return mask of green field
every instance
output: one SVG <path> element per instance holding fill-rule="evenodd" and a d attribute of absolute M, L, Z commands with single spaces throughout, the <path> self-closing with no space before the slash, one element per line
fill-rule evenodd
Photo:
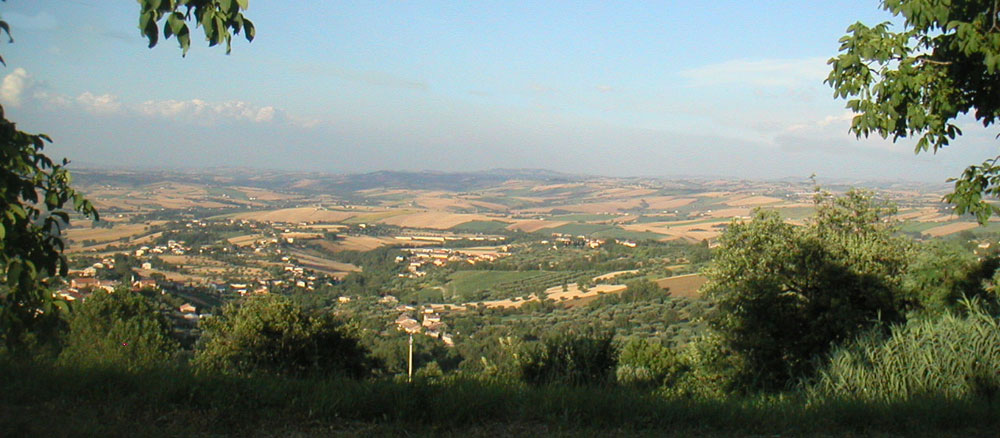
<path fill-rule="evenodd" d="M 720 198 L 702 197 L 691 203 L 684 206 L 680 206 L 669 210 L 674 210 L 679 211 L 682 215 L 693 211 L 704 211 L 710 209 L 728 208 L 728 206 L 724 204 L 725 199 Z"/>
<path fill-rule="evenodd" d="M 528 207 L 534 205 L 533 203 L 519 199 L 514 198 L 510 197 L 500 196 L 495 197 L 483 196 L 485 197 L 476 198 L 477 201 L 485 202 L 503 205 L 512 208 L 517 208 Z"/>
<path fill-rule="evenodd" d="M 480 233 L 497 233 L 506 230 L 506 227 L 510 225 L 509 223 L 498 221 L 470 221 L 455 226 L 450 229 L 453 231 L 459 232 Z"/>
<path fill-rule="evenodd" d="M 473 301 L 485 299 L 500 299 L 526 296 L 563 283 L 574 283 L 581 277 L 591 277 L 596 274 L 589 272 L 561 271 L 475 271 L 460 271 L 452 273 L 449 277 L 450 281 L 444 286 L 446 299 L 450 297 L 457 302 Z"/>
<path fill-rule="evenodd" d="M 916 232 L 921 233 L 929 229 L 939 226 L 945 225 L 951 222 L 927 222 L 905 221 L 901 227 L 901 231 L 906 232 Z"/>
<path fill-rule="evenodd" d="M 785 208 L 769 208 L 776 211 L 783 217 L 787 219 L 802 219 L 813 216 L 816 211 L 814 207 L 789 207 Z"/>
<path fill-rule="evenodd" d="M 678 220 L 677 216 L 655 215 L 642 215 L 637 218 L 633 223 L 643 223 L 664 222 Z"/>
<path fill-rule="evenodd" d="M 564 215 L 560 215 L 552 216 L 549 220 L 560 221 L 583 222 L 594 222 L 611 220 L 619 216 L 616 215 L 604 214 L 566 214 Z"/>
<path fill-rule="evenodd" d="M 631 231 L 618 228 L 613 228 L 606 230 L 597 232 L 592 235 L 595 237 L 609 239 L 647 240 L 657 240 L 662 239 L 667 236 L 658 233 L 637 231 Z"/>
<path fill-rule="evenodd" d="M 978 235 L 989 233 L 996 233 L 1000 232 L 1000 223 L 996 222 L 990 222 L 985 225 L 975 228 L 971 229 L 970 231 Z"/>
<path fill-rule="evenodd" d="M 242 200 L 249 200 L 248 196 L 245 193 L 235 189 L 230 188 L 214 187 L 207 187 L 206 189 L 208 196 L 226 196 L 231 199 Z"/>
<path fill-rule="evenodd" d="M 540 231 L 547 233 L 559 233 L 575 235 L 591 235 L 598 232 L 611 230 L 618 228 L 612 225 L 593 224 L 581 223 L 572 223 L 557 227 L 545 229 Z"/>
<path fill-rule="evenodd" d="M 442 290 L 438 288 L 425 288 L 404 297 L 406 301 L 415 301 L 420 303 L 424 303 L 428 302 L 433 303 L 437 303 L 444 300 Z"/>
<path fill-rule="evenodd" d="M 494 289 L 503 284 L 530 279 L 536 277 L 546 274 L 544 271 L 460 271 L 452 273 L 449 277 L 450 281 L 445 286 L 445 295 L 452 297 L 471 298 L 477 291 Z"/>

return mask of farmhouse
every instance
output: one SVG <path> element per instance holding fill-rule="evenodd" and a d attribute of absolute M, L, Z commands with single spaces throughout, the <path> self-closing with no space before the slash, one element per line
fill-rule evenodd
<path fill-rule="evenodd" d="M 157 288 L 157 283 L 155 279 L 149 278 L 141 278 L 133 282 L 132 286 L 134 290 L 139 290 L 149 288 Z"/>

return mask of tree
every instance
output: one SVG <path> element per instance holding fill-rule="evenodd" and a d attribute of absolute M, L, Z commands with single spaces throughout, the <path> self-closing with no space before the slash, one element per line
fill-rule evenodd
<path fill-rule="evenodd" d="M 59 358 L 61 362 L 77 366 L 92 367 L 116 367 L 131 371 L 150 369 L 167 363 L 180 346 L 170 336 L 171 325 L 150 300 L 125 288 L 119 288 L 113 293 L 96 292 L 81 303 L 73 306 L 73 312 L 69 314 L 69 330 L 66 340 L 66 346 Z"/>
<path fill-rule="evenodd" d="M 993 310 L 997 297 L 987 291 L 991 280 L 1000 265 L 1000 260 L 995 256 L 977 257 L 975 253 L 953 240 L 949 241 L 936 240 L 921 246 L 916 253 L 904 278 L 903 288 L 916 305 L 915 310 L 932 315 L 939 315 L 951 310 L 962 310 L 961 303 L 963 299 L 974 298 L 982 300 L 982 304 L 989 310 Z"/>
<path fill-rule="evenodd" d="M 894 236 L 894 227 L 883 221 L 892 210 L 876 200 L 867 192 L 853 191 L 842 197 L 817 196 L 817 217 L 805 227 L 788 224 L 774 211 L 758 210 L 750 221 L 734 221 L 720 239 L 716 257 L 706 271 L 710 281 L 706 286 L 706 294 L 719 307 L 710 323 L 723 348 L 736 356 L 733 389 L 779 391 L 813 372 L 813 359 L 826 353 L 832 344 L 846 340 L 880 321 L 893 322 L 902 320 L 904 304 L 898 292 L 908 253 L 905 242 Z"/>
<path fill-rule="evenodd" d="M 828 61 L 832 70 L 825 81 L 834 89 L 834 97 L 848 99 L 846 107 L 856 113 L 849 129 L 859 137 L 874 134 L 896 141 L 909 136 L 919 136 L 914 152 L 935 151 L 947 146 L 962 133 L 954 121 L 962 115 L 971 113 L 985 127 L 995 124 L 1000 114 L 1000 49 L 1000 3 L 989 0 L 882 0 L 881 7 L 904 20 L 904 28 L 898 32 L 891 31 L 889 21 L 870 27 L 859 22 L 847 27 L 848 34 L 840 39 L 840 54 Z M 954 179 L 954 191 L 945 198 L 955 205 L 957 214 L 973 213 L 981 223 L 1000 210 L 984 198 L 1000 196 L 1000 155 L 967 168 L 959 178 Z"/>
<path fill-rule="evenodd" d="M 539 386 L 552 384 L 581 386 L 590 385 L 603 385 L 612 382 L 615 377 L 615 369 L 619 353 L 610 333 L 596 333 L 582 336 L 571 333 L 559 333 L 523 349 L 519 355 L 520 379 L 529 384 Z"/>
<path fill-rule="evenodd" d="M 203 332 L 193 362 L 196 367 L 206 371 L 242 375 L 259 373 L 294 376 L 338 374 L 357 378 L 366 375 L 372 370 L 367 351 L 352 337 L 348 335 L 328 316 L 310 316 L 286 298 L 270 295 L 249 299 L 240 306 L 233 304 L 227 305 L 221 316 L 209 318 L 202 323 Z"/>
<path fill-rule="evenodd" d="M 44 134 L 33 134 L 19 131 L 14 123 L 6 118 L 0 105 L 0 336 L 8 350 L 17 350 L 24 346 L 26 334 L 53 324 L 63 302 L 52 299 L 49 287 L 53 276 L 65 276 L 68 269 L 63 252 L 65 243 L 60 236 L 61 230 L 69 225 L 71 210 L 97 221 L 99 216 L 93 205 L 72 187 L 70 174 L 66 168 L 68 161 L 56 162 L 42 152 L 45 144 L 53 141 Z M 248 6 L 248 0 L 140 0 L 140 30 L 149 41 L 149 48 L 158 42 L 159 22 L 164 20 L 163 33 L 165 38 L 176 37 L 184 55 L 190 46 L 190 32 L 186 22 L 194 18 L 197 26 L 202 28 L 210 47 L 224 42 L 229 53 L 233 34 L 243 33 L 249 42 L 255 35 L 254 25 L 241 14 Z M 8 24 L 0 19 L 0 34 L 6 31 L 9 41 L 13 42 Z"/>
<path fill-rule="evenodd" d="M 642 387 L 649 387 L 653 388 L 671 385 L 680 372 L 682 368 L 676 353 L 668 347 L 662 345 L 658 342 L 640 338 L 631 338 L 625 343 L 620 352 L 616 374 L 619 383 Z"/>

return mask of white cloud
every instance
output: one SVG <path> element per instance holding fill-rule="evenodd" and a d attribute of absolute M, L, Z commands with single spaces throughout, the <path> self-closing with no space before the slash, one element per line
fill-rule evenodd
<path fill-rule="evenodd" d="M 76 103 L 80 105 L 86 111 L 97 114 L 110 114 L 118 112 L 122 106 L 117 96 L 109 94 L 96 95 L 89 92 L 85 92 L 76 97 Z"/>
<path fill-rule="evenodd" d="M 139 113 L 149 116 L 172 118 L 196 122 L 200 124 L 213 124 L 221 121 L 232 120 L 239 120 L 257 123 L 267 123 L 277 121 L 285 117 L 284 111 L 271 106 L 261 106 L 238 100 L 223 102 L 209 102 L 199 99 L 186 100 L 146 101 L 138 106 Z"/>
<path fill-rule="evenodd" d="M 140 103 L 122 101 L 119 96 L 109 93 L 97 94 L 88 90 L 74 97 L 51 91 L 41 83 L 37 86 L 30 74 L 22 68 L 17 68 L 0 82 L 0 102 L 16 107 L 28 102 L 34 102 L 52 111 L 78 110 L 97 115 L 109 115 L 122 113 L 170 119 L 206 126 L 228 121 L 236 121 L 256 123 L 268 123 L 285 122 L 302 127 L 313 127 L 322 123 L 318 120 L 312 120 L 290 116 L 284 111 L 271 105 L 260 105 L 238 100 L 219 102 L 213 102 L 200 99 L 176 100 L 150 100 Z"/>
<path fill-rule="evenodd" d="M 50 93 L 46 91 L 38 91 L 33 94 L 32 98 L 55 107 L 64 108 L 70 108 L 73 104 L 72 100 L 66 96 L 60 94 Z"/>
<path fill-rule="evenodd" d="M 792 87 L 807 83 L 817 84 L 827 77 L 829 69 L 826 64 L 827 58 L 806 58 L 801 59 L 732 60 L 720 63 L 707 65 L 687 70 L 681 71 L 680 75 L 690 80 L 692 85 L 699 86 L 713 86 L 727 84 L 741 84 L 762 87 Z"/>
<path fill-rule="evenodd" d="M 814 120 L 802 123 L 795 123 L 785 126 L 784 133 L 800 132 L 804 131 L 809 132 L 817 132 L 821 128 L 825 128 L 831 125 L 838 129 L 842 129 L 845 133 L 850 124 L 850 122 L 856 114 L 850 111 L 846 111 L 837 115 L 828 115 L 818 120 Z"/>
<path fill-rule="evenodd" d="M 25 69 L 19 67 L 9 74 L 5 76 L 0 86 L 0 99 L 6 104 L 16 107 L 21 106 L 23 94 L 33 85 L 33 81 L 31 77 Z"/>

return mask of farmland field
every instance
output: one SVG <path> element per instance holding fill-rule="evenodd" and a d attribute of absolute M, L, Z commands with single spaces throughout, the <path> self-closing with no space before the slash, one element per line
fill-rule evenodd
<path fill-rule="evenodd" d="M 471 221 L 459 224 L 451 228 L 452 231 L 460 232 L 479 233 L 496 233 L 506 230 L 510 223 L 495 220 L 487 221 L 482 221 L 478 220 L 476 221 Z"/>
<path fill-rule="evenodd" d="M 677 297 L 697 298 L 701 296 L 700 289 L 707 281 L 707 278 L 699 274 L 691 274 L 687 275 L 681 275 L 658 280 L 655 282 L 662 288 L 669 289 L 670 295 Z"/>
<path fill-rule="evenodd" d="M 457 225 L 472 221 L 486 221 L 490 220 L 489 216 L 470 214 L 462 214 L 443 212 L 420 212 L 411 214 L 393 216 L 379 220 L 379 222 L 384 224 L 410 228 L 436 229 L 445 230 L 451 228 Z"/>
<path fill-rule="evenodd" d="M 246 219 L 259 221 L 292 223 L 305 222 L 340 222 L 348 219 L 358 214 L 355 212 L 351 212 L 331 210 L 315 207 L 300 207 L 256 212 L 239 213 L 232 217 L 239 219 Z"/>
<path fill-rule="evenodd" d="M 379 212 L 360 214 L 342 221 L 346 224 L 352 224 L 371 223 L 396 216 L 409 214 L 415 212 L 412 210 L 389 210 Z"/>
<path fill-rule="evenodd" d="M 376 237 L 360 235 L 360 236 L 349 235 L 338 237 L 337 241 L 319 240 L 317 243 L 325 249 L 332 252 L 345 251 L 369 251 L 389 244 L 393 244 L 397 243 L 394 239 L 385 237 Z"/>
<path fill-rule="evenodd" d="M 580 222 L 595 222 L 608 221 L 614 219 L 619 216 L 608 214 L 567 214 L 563 215 L 553 215 L 550 220 Z"/>
<path fill-rule="evenodd" d="M 597 232 L 610 230 L 616 228 L 610 225 L 606 225 L 581 223 L 571 223 L 569 224 L 563 225 L 546 230 L 555 233 L 559 233 L 575 235 L 590 235 Z"/>
<path fill-rule="evenodd" d="M 507 227 L 509 230 L 517 230 L 527 232 L 529 233 L 534 232 L 548 228 L 558 227 L 570 223 L 565 221 L 530 220 L 520 221 Z"/>
<path fill-rule="evenodd" d="M 979 223 L 966 221 L 964 222 L 955 222 L 930 228 L 923 231 L 924 234 L 935 237 L 943 236 L 967 230 L 977 228 Z"/>
<path fill-rule="evenodd" d="M 205 189 L 209 196 L 220 196 L 238 200 L 249 200 L 248 195 L 241 191 L 233 188 L 227 187 L 209 187 Z"/>
<path fill-rule="evenodd" d="M 481 300 L 484 296 L 477 295 L 483 291 L 491 291 L 490 297 L 515 297 L 529 295 L 563 283 L 573 283 L 581 276 L 589 278 L 590 274 L 570 271 L 458 271 L 449 276 L 451 281 L 444 286 L 446 298 L 454 296 L 454 301 L 463 302 Z"/>
<path fill-rule="evenodd" d="M 71 228 L 66 231 L 66 237 L 78 244 L 88 240 L 98 244 L 111 242 L 130 237 L 144 234 L 148 226 L 141 224 L 114 224 L 113 228 L 89 227 L 79 227 Z"/>

